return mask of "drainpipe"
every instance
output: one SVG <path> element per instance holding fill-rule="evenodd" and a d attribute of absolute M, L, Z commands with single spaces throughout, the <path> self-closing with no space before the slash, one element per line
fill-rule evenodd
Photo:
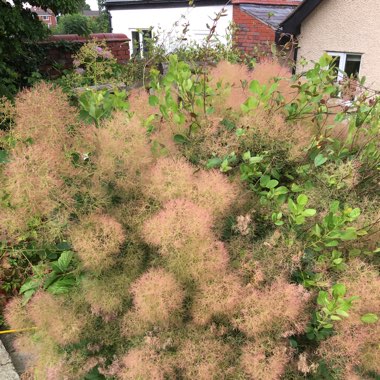
<path fill-rule="evenodd" d="M 113 32 L 112 23 L 112 16 L 110 12 L 107 4 L 105 4 L 105 12 L 108 16 L 109 22 L 109 33 L 112 33 Z"/>

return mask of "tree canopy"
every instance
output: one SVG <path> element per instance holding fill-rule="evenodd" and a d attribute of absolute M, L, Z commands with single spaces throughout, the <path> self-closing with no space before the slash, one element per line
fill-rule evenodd
<path fill-rule="evenodd" d="M 12 5 L 11 1 L 3 0 L 0 3 L 0 76 L 2 80 L 0 84 L 0 97 L 4 95 L 8 97 L 12 96 L 19 88 L 27 84 L 28 77 L 36 68 L 36 56 L 32 43 L 37 41 L 47 36 L 49 32 L 47 28 L 38 18 L 37 14 L 30 8 L 26 7 L 28 3 L 32 7 L 39 7 L 43 9 L 50 9 L 56 14 L 74 13 L 84 8 L 85 4 L 85 0 L 34 0 L 26 1 L 14 0 Z"/>

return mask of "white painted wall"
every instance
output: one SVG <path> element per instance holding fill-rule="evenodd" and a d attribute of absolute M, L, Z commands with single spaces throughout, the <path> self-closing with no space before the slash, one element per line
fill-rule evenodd
<path fill-rule="evenodd" d="M 183 26 L 187 21 L 190 23 L 188 34 L 189 41 L 192 40 L 200 42 L 209 34 L 206 24 L 212 25 L 212 20 L 209 18 L 214 18 L 216 13 L 220 12 L 223 6 L 197 6 L 195 7 L 161 8 L 147 9 L 119 10 L 111 10 L 113 33 L 123 33 L 132 39 L 132 30 L 153 28 L 153 34 L 160 36 L 160 41 L 168 49 L 172 49 L 179 45 L 178 36 L 182 34 Z M 226 30 L 232 21 L 232 4 L 225 7 L 227 11 L 227 16 L 220 19 L 217 26 L 217 33 L 221 36 L 225 36 Z"/>

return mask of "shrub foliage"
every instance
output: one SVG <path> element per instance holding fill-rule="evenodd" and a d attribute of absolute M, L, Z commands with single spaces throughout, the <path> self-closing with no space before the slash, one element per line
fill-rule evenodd
<path fill-rule="evenodd" d="M 261 62 L 253 71 L 223 62 L 215 68 L 203 67 L 201 73 L 172 55 L 166 76 L 152 70 L 151 93 L 134 89 L 129 95 L 130 109 L 120 103 L 109 117 L 82 120 L 61 91 L 43 82 L 17 96 L 10 129 L 1 135 L 2 152 L 0 201 L 1 235 L 4 260 L 23 263 L 27 275 L 16 298 L 9 303 L 4 316 L 12 328 L 33 328 L 18 335 L 17 348 L 36 354 L 31 366 L 38 379 L 267 379 L 376 378 L 379 374 L 380 351 L 379 346 L 380 285 L 378 273 L 379 196 L 379 99 L 364 91 L 349 105 L 339 103 L 332 95 L 338 91 L 327 55 L 302 77 L 292 77 L 275 62 Z M 86 108 L 96 107 L 89 98 Z"/>

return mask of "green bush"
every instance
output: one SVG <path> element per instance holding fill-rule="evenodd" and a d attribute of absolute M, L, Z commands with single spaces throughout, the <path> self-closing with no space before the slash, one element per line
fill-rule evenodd
<path fill-rule="evenodd" d="M 99 17 L 94 18 L 85 16 L 81 14 L 69 14 L 67 15 L 59 16 L 57 26 L 52 30 L 53 34 L 77 34 L 81 36 L 87 36 L 92 33 L 101 33 L 108 32 L 108 25 Z"/>

